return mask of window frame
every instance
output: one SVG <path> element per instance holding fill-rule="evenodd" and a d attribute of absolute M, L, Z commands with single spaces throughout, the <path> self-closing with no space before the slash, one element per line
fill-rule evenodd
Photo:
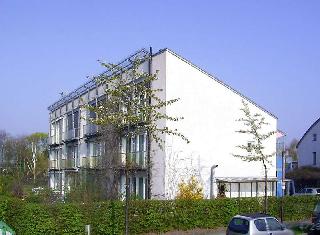
<path fill-rule="evenodd" d="M 254 224 L 256 228 L 259 232 L 263 232 L 268 231 L 267 224 L 266 220 L 263 218 L 258 218 L 254 220 Z M 265 228 L 264 226 L 264 229 L 266 230 L 260 230 L 257 225 L 257 224 L 255 223 L 259 221 L 263 221 L 264 223 Z"/>
<path fill-rule="evenodd" d="M 315 132 L 312 136 L 312 141 L 317 141 L 317 134 Z"/>

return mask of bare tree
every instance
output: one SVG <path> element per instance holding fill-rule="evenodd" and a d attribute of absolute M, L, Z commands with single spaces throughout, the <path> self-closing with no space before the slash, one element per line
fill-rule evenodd
<path fill-rule="evenodd" d="M 0 130 L 0 168 L 3 168 L 4 160 L 4 150 L 5 142 L 8 137 L 8 135 L 4 130 Z"/>
<path fill-rule="evenodd" d="M 288 151 L 290 157 L 292 157 L 292 161 L 293 160 L 297 161 L 298 159 L 297 151 L 296 146 L 297 148 L 298 140 L 296 139 L 292 139 L 289 145 L 290 146 L 286 146 L 286 150 Z"/>
<path fill-rule="evenodd" d="M 162 100 L 159 95 L 162 89 L 152 87 L 153 82 L 157 80 L 157 73 L 153 74 L 139 71 L 139 67 L 143 61 L 151 58 L 144 58 L 142 59 L 136 58 L 131 63 L 131 67 L 129 70 L 120 66 L 106 63 L 101 63 L 101 65 L 110 71 L 111 77 L 105 73 L 96 78 L 98 86 L 105 86 L 106 99 L 96 105 L 87 105 L 88 110 L 96 113 L 96 117 L 89 120 L 104 129 L 102 135 L 105 142 L 105 147 L 104 168 L 110 169 L 107 180 L 114 185 L 113 181 L 109 178 L 115 178 L 111 174 L 116 175 L 119 169 L 119 164 L 124 167 L 120 169 L 125 173 L 125 192 L 126 206 L 125 214 L 126 220 L 125 233 L 128 234 L 128 207 L 130 192 L 129 177 L 140 167 L 137 163 L 135 153 L 129 153 L 129 144 L 131 140 L 142 133 L 146 133 L 149 150 L 152 141 L 158 144 L 159 148 L 163 149 L 164 145 L 164 140 L 159 136 L 163 134 L 171 135 L 180 137 L 188 143 L 188 139 L 176 129 L 170 129 L 167 127 L 160 127 L 156 124 L 161 120 L 176 122 L 182 119 L 182 117 L 171 117 L 163 112 L 165 106 L 172 105 L 180 99 Z M 126 138 L 126 150 L 121 154 L 118 142 L 121 143 L 122 138 Z M 147 166 L 148 182 L 150 179 L 151 160 L 149 153 L 147 156 Z M 148 188 L 148 194 L 150 197 L 150 188 Z M 124 156 L 122 160 L 120 156 Z M 110 134 L 109 130 L 112 130 Z"/>
<path fill-rule="evenodd" d="M 197 178 L 199 182 L 203 183 L 201 179 L 200 172 L 200 168 L 199 164 L 194 162 L 195 157 L 192 155 L 187 155 L 181 151 L 178 152 L 170 151 L 166 160 L 167 167 L 166 165 L 166 181 L 168 188 L 166 197 L 169 199 L 173 199 L 176 197 L 178 190 L 178 185 L 183 181 L 188 181 L 192 176 Z"/>
<path fill-rule="evenodd" d="M 253 162 L 257 161 L 262 163 L 264 170 L 265 187 L 264 188 L 264 210 L 267 214 L 267 184 L 268 180 L 267 171 L 267 165 L 271 163 L 270 157 L 274 157 L 275 153 L 266 153 L 265 148 L 265 141 L 271 137 L 276 131 L 271 131 L 265 132 L 265 126 L 270 125 L 265 121 L 265 117 L 260 114 L 256 113 L 251 113 L 248 104 L 242 99 L 243 108 L 242 106 L 241 110 L 244 116 L 236 121 L 244 123 L 245 128 L 237 131 L 238 133 L 248 135 L 250 139 L 249 143 L 238 145 L 236 147 L 242 150 L 244 150 L 244 154 L 233 154 L 233 156 L 241 159 L 248 162 Z"/>

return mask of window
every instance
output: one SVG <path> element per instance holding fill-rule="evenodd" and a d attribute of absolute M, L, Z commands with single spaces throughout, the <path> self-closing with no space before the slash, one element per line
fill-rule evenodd
<path fill-rule="evenodd" d="M 266 228 L 266 223 L 264 219 L 258 219 L 254 221 L 254 223 L 256 227 L 259 231 L 264 231 L 268 230 Z"/>
<path fill-rule="evenodd" d="M 316 165 L 317 163 L 317 159 L 316 152 L 313 152 L 313 165 Z"/>
<path fill-rule="evenodd" d="M 145 198 L 144 197 L 144 178 L 140 177 L 139 180 L 139 189 L 138 194 L 141 199 Z"/>
<path fill-rule="evenodd" d="M 77 129 L 79 128 L 79 111 L 75 111 L 73 115 L 74 123 L 73 121 L 74 125 L 74 128 Z"/>
<path fill-rule="evenodd" d="M 313 134 L 313 138 L 312 139 L 313 141 L 317 141 L 317 134 Z"/>
<path fill-rule="evenodd" d="M 253 141 L 249 141 L 247 145 L 248 151 L 249 152 L 251 153 L 253 149 Z"/>
<path fill-rule="evenodd" d="M 73 127 L 72 112 L 71 114 L 70 112 L 67 116 L 67 130 L 72 130 L 73 128 Z"/>
<path fill-rule="evenodd" d="M 139 135 L 139 165 L 142 166 L 143 166 L 145 162 L 145 158 L 146 144 L 145 137 L 147 137 L 143 134 L 141 135 Z"/>
<path fill-rule="evenodd" d="M 249 221 L 245 219 L 239 218 L 233 218 L 230 223 L 228 227 L 229 230 L 233 232 L 244 234 L 247 234 L 249 231 Z"/>
<path fill-rule="evenodd" d="M 51 137 L 54 136 L 54 132 L 55 128 L 54 130 L 54 125 L 52 122 L 50 126 L 51 127 L 50 130 L 50 135 Z"/>
<path fill-rule="evenodd" d="M 283 227 L 282 226 L 276 219 L 272 218 L 268 218 L 266 219 L 267 221 L 269 230 L 272 231 L 279 231 L 283 230 Z"/>

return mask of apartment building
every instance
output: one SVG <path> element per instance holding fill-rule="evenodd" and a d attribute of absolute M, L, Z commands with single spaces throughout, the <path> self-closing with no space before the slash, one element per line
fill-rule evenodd
<path fill-rule="evenodd" d="M 240 110 L 243 99 L 248 103 L 251 111 L 263 115 L 269 124 L 263 131 L 277 131 L 277 119 L 274 115 L 223 82 L 169 49 L 163 49 L 154 54 L 148 50 L 142 49 L 127 58 L 120 63 L 123 67 L 129 68 L 134 57 L 150 58 L 142 62 L 140 69 L 153 74 L 158 70 L 158 79 L 152 83 L 152 87 L 164 89 L 160 97 L 165 100 L 180 98 L 179 102 L 165 108 L 163 112 L 170 116 L 183 116 L 184 119 L 175 124 L 164 120 L 157 122 L 158 126 L 177 129 L 190 139 L 189 144 L 179 138 L 165 134 L 160 136 L 165 142 L 165 148 L 159 149 L 157 144 L 152 141 L 148 144 L 147 134 L 143 133 L 131 139 L 129 144 L 124 137 L 119 146 L 119 157 L 124 161 L 123 156 L 129 151 L 139 166 L 139 170 L 130 180 L 131 191 L 142 198 L 172 199 L 176 196 L 178 184 L 183 180 L 187 180 L 191 175 L 195 175 L 203 185 L 206 198 L 217 196 L 219 185 L 225 185 L 225 196 L 230 197 L 240 197 L 262 196 L 264 191 L 264 171 L 261 162 L 245 162 L 231 155 L 238 152 L 236 145 L 250 143 L 250 137 L 235 132 L 243 127 L 242 123 L 235 121 L 243 115 Z M 50 167 L 49 171 L 50 179 L 50 187 L 56 190 L 69 189 L 72 184 L 73 176 L 92 170 L 98 170 L 101 166 L 101 147 L 97 139 L 99 135 L 99 128 L 87 122 L 87 118 L 96 115 L 87 111 L 80 105 L 86 103 L 93 104 L 104 98 L 104 87 L 98 85 L 92 80 L 65 96 L 49 107 L 50 115 Z M 275 195 L 277 190 L 276 163 L 276 156 L 268 167 L 268 195 Z M 268 153 L 276 152 L 276 136 L 273 136 L 265 142 L 265 148 Z M 124 193 L 124 174 L 120 174 L 118 180 L 120 193 Z M 147 158 L 151 159 L 152 165 L 148 173 Z"/>

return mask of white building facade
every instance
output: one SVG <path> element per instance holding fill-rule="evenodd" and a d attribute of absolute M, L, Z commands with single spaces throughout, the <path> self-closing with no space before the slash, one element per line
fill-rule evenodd
<path fill-rule="evenodd" d="M 180 100 L 162 111 L 170 116 L 184 117 L 182 121 L 172 123 L 167 121 L 160 121 L 157 125 L 178 130 L 190 139 L 189 144 L 179 138 L 168 135 L 161 136 L 166 142 L 164 150 L 158 148 L 156 143 L 150 142 L 150 149 L 147 149 L 147 140 L 146 135 L 138 136 L 130 144 L 136 145 L 132 148 L 140 157 L 141 164 L 145 164 L 147 158 L 150 157 L 152 164 L 150 175 L 147 171 L 147 167 L 131 180 L 131 186 L 136 193 L 144 198 L 172 199 L 176 196 L 178 185 L 182 180 L 186 181 L 193 175 L 197 177 L 203 186 L 206 199 L 218 196 L 218 190 L 223 184 L 225 197 L 243 197 L 262 196 L 264 191 L 264 170 L 261 162 L 245 162 L 231 155 L 239 152 L 237 145 L 250 143 L 250 139 L 245 135 L 235 132 L 243 128 L 243 123 L 235 121 L 243 116 L 242 109 L 242 99 L 247 102 L 252 113 L 260 113 L 270 125 L 265 127 L 264 132 L 277 131 L 277 118 L 235 90 L 172 51 L 168 49 L 163 49 L 153 55 L 141 65 L 141 69 L 154 73 L 158 70 L 158 78 L 151 87 L 164 89 L 160 98 L 168 100 L 180 97 Z M 95 141 L 96 127 L 86 122 L 81 116 L 94 115 L 78 106 L 83 102 L 95 102 L 103 96 L 103 87 L 96 87 L 93 82 L 78 89 L 49 107 L 50 113 L 50 187 L 55 188 L 68 188 L 68 174 L 78 174 L 80 169 L 98 168 L 99 162 L 99 147 Z M 275 195 L 277 190 L 276 167 L 276 156 L 268 167 L 268 195 Z M 267 153 L 276 153 L 276 136 L 274 135 L 265 142 L 265 149 Z M 123 193 L 124 187 L 124 176 L 119 176 L 119 188 Z M 148 196 L 148 186 L 151 190 Z M 144 49 L 143 53 L 148 53 Z"/>
<path fill-rule="evenodd" d="M 319 141 L 320 135 L 320 119 L 319 119 L 315 121 L 305 133 L 299 141 L 297 145 L 298 163 L 298 167 L 305 166 L 309 166 L 320 167 L 320 139 Z"/>

